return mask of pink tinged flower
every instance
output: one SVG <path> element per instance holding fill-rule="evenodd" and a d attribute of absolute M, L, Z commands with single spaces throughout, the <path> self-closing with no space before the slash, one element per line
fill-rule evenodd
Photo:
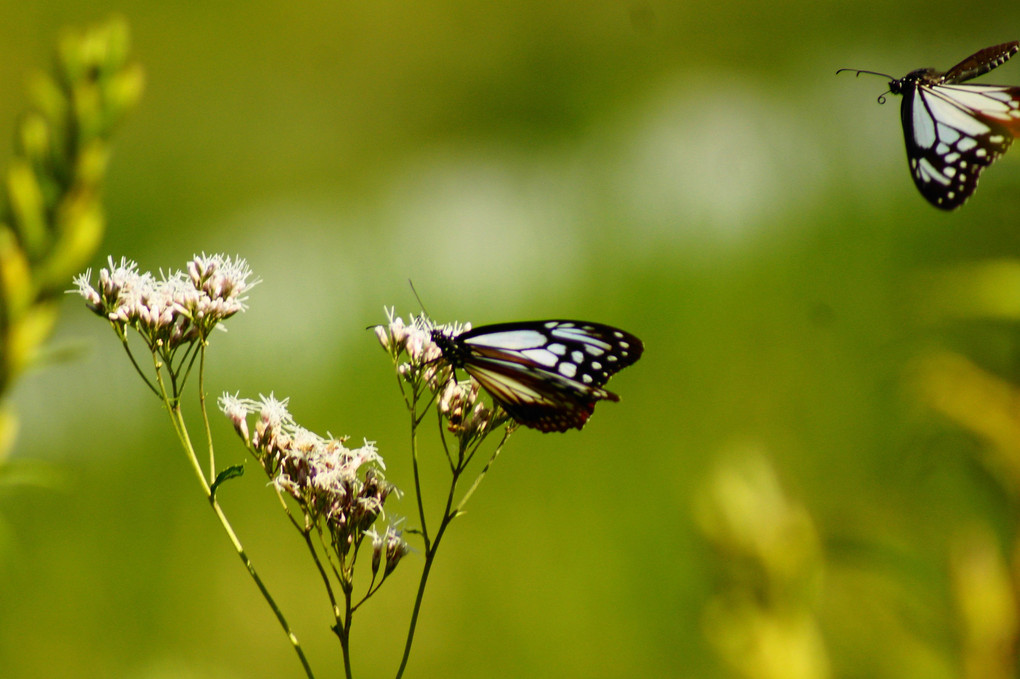
<path fill-rule="evenodd" d="M 404 345 L 406 338 L 407 329 L 402 318 L 396 316 L 393 307 L 383 308 L 387 318 L 386 325 L 376 326 L 375 332 L 378 339 L 383 347 L 389 351 L 394 352 L 397 356 L 404 349 Z"/>
<path fill-rule="evenodd" d="M 390 339 L 390 333 L 386 327 L 381 325 L 374 326 L 374 332 L 379 343 L 385 350 L 390 351 L 391 346 Z"/>
<path fill-rule="evenodd" d="M 490 429 L 493 422 L 494 412 L 482 402 L 477 402 L 472 412 L 470 420 L 467 426 L 473 433 L 482 433 Z"/>
<path fill-rule="evenodd" d="M 204 303 L 220 321 L 246 308 L 244 294 L 260 281 L 258 279 L 250 280 L 252 272 L 246 261 L 242 258 L 219 255 L 207 255 L 203 254 L 194 256 L 187 266 L 190 284 L 205 297 Z"/>
<path fill-rule="evenodd" d="M 363 440 L 363 447 L 348 451 L 352 466 L 356 469 L 360 469 L 364 464 L 371 463 L 378 465 L 381 469 L 385 469 L 385 465 L 382 458 L 379 454 L 375 442 L 366 440 Z"/>
<path fill-rule="evenodd" d="M 244 442 L 247 447 L 251 445 L 247 421 L 247 416 L 251 412 L 255 402 L 245 399 L 241 399 L 235 394 L 223 393 L 218 400 L 218 405 L 221 410 L 228 418 L 232 423 L 235 429 Z"/>
<path fill-rule="evenodd" d="M 102 305 L 102 299 L 98 292 L 93 288 L 90 281 L 92 273 L 91 269 L 87 269 L 85 273 L 74 277 L 73 282 L 77 289 L 77 292 L 85 299 L 87 307 L 94 312 L 101 315 L 106 315 Z M 73 289 L 67 292 L 75 292 Z"/>
<path fill-rule="evenodd" d="M 402 538 L 402 532 L 398 530 L 391 525 L 386 528 L 385 539 L 386 545 L 385 549 L 386 561 L 384 576 L 388 576 L 395 569 L 402 558 L 410 551 L 410 547 Z"/>
<path fill-rule="evenodd" d="M 123 320 L 126 314 L 120 311 L 124 303 L 124 292 L 138 286 L 140 281 L 146 280 L 136 271 L 137 265 L 133 262 L 123 258 L 119 264 L 114 263 L 112 257 L 108 257 L 108 268 L 100 269 L 98 289 L 90 285 L 91 269 L 82 275 L 77 276 L 74 280 L 78 293 L 85 298 L 87 307 L 95 313 L 102 315 L 113 321 L 127 322 Z"/>
<path fill-rule="evenodd" d="M 425 332 L 416 329 L 406 333 L 404 345 L 407 352 L 413 364 L 420 364 L 426 344 L 431 339 Z"/>
<path fill-rule="evenodd" d="M 373 554 L 371 564 L 371 569 L 374 576 L 377 573 L 381 564 L 382 558 L 384 552 L 385 542 L 384 536 L 380 536 L 374 528 L 364 531 L 364 535 L 372 540 Z"/>
<path fill-rule="evenodd" d="M 268 396 L 260 396 L 259 409 L 259 417 L 256 423 L 256 435 L 253 442 L 257 448 L 265 453 L 271 453 L 281 448 L 281 441 L 286 440 L 286 435 L 283 429 L 284 425 L 294 423 L 287 409 L 289 399 L 277 400 L 272 393 Z"/>

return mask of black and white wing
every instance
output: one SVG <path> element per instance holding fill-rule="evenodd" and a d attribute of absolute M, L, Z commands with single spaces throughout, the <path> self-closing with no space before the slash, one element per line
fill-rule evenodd
<path fill-rule="evenodd" d="M 980 173 L 1009 148 L 1015 135 L 1020 132 L 1020 87 L 984 85 L 932 84 L 920 81 L 903 89 L 901 113 L 909 166 L 915 184 L 923 196 L 935 206 L 945 210 L 952 210 L 964 203 L 975 190 Z"/>
<path fill-rule="evenodd" d="M 1020 87 L 989 85 L 966 85 L 961 83 L 986 73 L 1004 63 L 1020 50 L 1020 42 L 1014 41 L 983 49 L 968 57 L 944 73 L 931 69 L 919 69 L 890 82 L 890 92 L 903 96 L 901 116 L 910 171 L 916 186 L 929 202 L 942 209 L 951 210 L 961 205 L 975 190 L 980 173 L 1009 148 L 1015 135 L 1020 134 Z"/>
<path fill-rule="evenodd" d="M 581 429 L 589 418 L 599 400 L 619 400 L 618 396 L 602 387 L 613 374 L 637 361 L 643 352 L 643 343 L 631 334 L 613 327 L 584 321 L 549 320 L 497 324 L 478 327 L 454 336 L 435 329 L 433 340 L 453 367 L 462 369 L 475 379 L 506 412 L 520 424 L 546 432 Z"/>

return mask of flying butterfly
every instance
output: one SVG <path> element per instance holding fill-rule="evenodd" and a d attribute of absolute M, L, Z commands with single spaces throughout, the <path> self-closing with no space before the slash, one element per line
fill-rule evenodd
<path fill-rule="evenodd" d="M 441 328 L 432 329 L 432 338 L 447 363 L 473 377 L 512 418 L 522 425 L 545 432 L 564 432 L 571 428 L 581 429 L 592 414 L 596 403 L 601 400 L 618 401 L 620 397 L 602 387 L 612 375 L 637 361 L 643 353 L 643 344 L 637 337 L 614 327 L 585 321 L 545 320 L 494 324 L 478 327 L 455 335 Z"/>
<path fill-rule="evenodd" d="M 930 68 L 916 70 L 899 79 L 882 73 L 853 69 L 840 69 L 836 72 L 855 71 L 889 78 L 889 93 L 902 96 L 901 115 L 909 166 L 914 182 L 921 193 L 933 206 L 945 210 L 953 210 L 965 202 L 975 190 L 980 173 L 1009 148 L 1015 136 L 1020 135 L 1020 87 L 989 85 L 969 85 L 961 84 L 988 72 L 1001 65 L 1020 50 L 1020 42 L 1014 41 L 980 50 L 943 73 Z M 882 94 L 877 101 L 884 103 L 886 98 Z"/>

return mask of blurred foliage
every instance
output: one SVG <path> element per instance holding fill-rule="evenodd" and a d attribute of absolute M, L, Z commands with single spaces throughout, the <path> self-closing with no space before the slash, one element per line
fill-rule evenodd
<path fill-rule="evenodd" d="M 15 154 L 7 169 L 0 223 L 0 398 L 7 392 L 12 382 L 27 368 L 40 360 L 42 344 L 49 336 L 56 319 L 59 298 L 68 287 L 68 281 L 95 256 L 105 226 L 100 191 L 110 157 L 109 138 L 117 124 L 138 101 L 143 86 L 140 66 L 128 62 L 128 28 L 123 20 L 115 19 L 83 32 L 65 32 L 59 44 L 54 75 L 37 75 L 32 82 L 34 108 L 22 117 L 17 129 Z M 16 422 L 14 416 L 5 410 L 0 411 L 0 461 L 13 443 Z"/>
<path fill-rule="evenodd" d="M 787 498 L 766 458 L 759 453 L 748 453 L 715 471 L 696 509 L 701 529 L 718 554 L 720 593 L 706 606 L 705 621 L 706 634 L 725 661 L 734 668 L 735 675 L 749 679 L 825 679 L 831 675 L 821 631 L 814 612 L 821 579 L 821 557 L 817 533 L 805 509 Z"/>
<path fill-rule="evenodd" d="M 834 76 L 842 66 L 902 74 L 919 67 L 945 68 L 983 47 L 1019 37 L 1020 5 L 996 0 L 978 10 L 964 3 L 738 3 L 562 0 L 499 5 L 443 0 L 416 3 L 164 3 L 131 0 L 116 7 L 127 16 L 148 77 L 145 103 L 118 137 L 117 158 L 105 180 L 108 251 L 151 268 L 204 251 L 239 253 L 265 281 L 209 357 L 209 390 L 288 394 L 295 417 L 313 429 L 375 439 L 397 486 L 412 484 L 403 411 L 368 325 L 383 322 L 382 305 L 418 312 L 405 280 L 411 277 L 435 320 L 485 322 L 576 316 L 624 327 L 646 342 L 641 362 L 613 380 L 622 402 L 603 406 L 582 433 L 515 435 L 437 559 L 408 676 L 729 677 L 751 674 L 731 659 L 753 641 L 799 655 L 817 676 L 912 679 L 1016 676 L 1017 528 L 1015 406 L 1020 374 L 1016 285 L 1020 246 L 1020 152 L 1013 150 L 983 174 L 975 196 L 957 212 L 942 215 L 919 197 L 908 175 L 896 102 L 874 104 L 885 82 Z M 0 664 L 6 676 L 291 676 L 295 659 L 204 508 L 155 403 L 143 398 L 130 368 L 78 303 L 60 315 L 55 338 L 86 337 L 96 348 L 83 360 L 18 381 L 9 398 L 22 423 L 14 455 L 59 466 L 67 482 L 57 493 L 8 492 L 0 500 L 8 528 L 0 571 Z M 313 578 L 286 526 L 272 517 L 272 493 L 247 474 L 217 491 L 315 664 L 336 654 Z M 771 497 L 785 512 L 743 511 L 766 525 L 800 527 L 785 581 L 759 553 L 733 557 L 702 537 L 691 500 L 711 491 L 734 446 L 768 452 L 760 473 L 741 472 L 750 497 Z M 0 31 L 0 92 L 0 129 L 15 129 L 23 73 L 46 54 L 60 25 L 91 22 L 109 3 L 44 0 L 6 5 Z M 355 676 L 377 675 L 379 657 L 398 655 L 414 584 L 401 567 L 352 635 Z M 1015 59 L 982 80 L 1020 84 Z M 220 443 L 222 464 L 241 462 L 244 451 Z M 217 441 L 231 441 L 229 423 L 213 423 Z M 422 451 L 423 465 L 441 465 L 441 450 Z"/>

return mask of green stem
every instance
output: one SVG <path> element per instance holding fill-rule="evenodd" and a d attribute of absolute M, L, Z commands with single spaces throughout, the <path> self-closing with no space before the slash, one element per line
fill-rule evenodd
<path fill-rule="evenodd" d="M 136 371 L 143 380 L 148 388 L 157 396 L 161 396 L 160 390 L 152 384 L 147 375 L 142 371 L 129 347 L 126 334 L 122 333 L 119 327 L 115 325 L 115 330 L 120 338 L 123 346 L 130 360 Z"/>
<path fill-rule="evenodd" d="M 212 483 L 216 478 L 216 469 L 214 448 L 213 441 L 206 403 L 205 385 L 204 381 L 205 367 L 205 344 L 204 341 L 199 351 L 201 352 L 199 375 L 199 392 L 200 408 L 203 418 L 209 455 L 209 482 Z"/>
<path fill-rule="evenodd" d="M 413 473 L 417 503 L 421 528 L 421 531 L 427 554 L 430 548 L 430 539 L 428 533 L 420 479 L 417 440 L 417 426 L 420 421 L 417 417 L 414 404 L 412 406 L 411 411 L 411 444 Z M 417 403 L 417 393 L 412 403 Z"/>
<path fill-rule="evenodd" d="M 304 654 L 298 639 L 291 629 L 282 612 L 269 592 L 246 553 L 239 539 L 211 490 L 209 482 L 206 480 L 183 418 L 179 402 L 172 404 L 167 395 L 159 367 L 159 361 L 155 358 L 157 367 L 157 380 L 173 426 L 186 452 L 192 467 L 210 505 L 221 524 L 236 552 L 265 600 L 270 607 L 291 643 L 308 678 L 314 679 L 314 674 Z"/>
<path fill-rule="evenodd" d="M 345 603 L 345 609 L 343 631 L 341 638 L 341 644 L 345 670 L 346 679 L 352 679 L 352 672 L 350 650 L 350 633 L 353 620 L 352 603 L 352 589 L 348 586 L 344 587 Z"/>
<path fill-rule="evenodd" d="M 507 428 L 504 432 L 503 437 L 482 469 L 472 484 L 461 499 L 456 508 L 455 513 L 459 514 L 469 499 L 473 494 L 480 484 L 482 480 L 497 458 L 512 432 L 511 428 Z M 465 463 L 469 463 L 475 452 L 472 452 Z"/>
<path fill-rule="evenodd" d="M 416 596 L 402 658 L 401 663 L 396 674 L 396 679 L 400 679 L 404 673 L 408 661 L 428 579 L 442 538 L 448 527 L 459 514 L 463 501 L 458 506 L 457 510 L 451 511 L 453 504 L 457 484 L 465 468 L 461 466 L 453 470 L 450 488 L 443 513 L 443 517 L 433 542 L 429 546 L 427 534 L 425 535 L 426 545 L 425 561 Z M 478 484 L 481 479 L 477 479 L 472 487 L 472 491 Z M 417 448 L 412 450 L 417 461 Z M 419 488 L 419 505 L 421 502 Z M 412 445 L 416 442 L 413 438 Z"/>
<path fill-rule="evenodd" d="M 338 625 L 341 621 L 340 614 L 335 595 L 327 573 L 320 559 L 311 537 L 310 530 L 302 530 L 301 532 L 310 553 L 327 592 L 334 615 L 335 621 Z"/>
<path fill-rule="evenodd" d="M 396 674 L 396 679 L 400 679 L 405 671 L 409 657 L 425 591 L 432 566 L 435 560 L 438 548 L 445 531 L 457 514 L 449 512 L 450 503 L 448 501 L 447 510 L 438 530 L 431 548 L 426 551 L 425 561 L 416 596 L 402 658 L 401 663 Z M 456 485 L 456 479 L 452 485 Z"/>

